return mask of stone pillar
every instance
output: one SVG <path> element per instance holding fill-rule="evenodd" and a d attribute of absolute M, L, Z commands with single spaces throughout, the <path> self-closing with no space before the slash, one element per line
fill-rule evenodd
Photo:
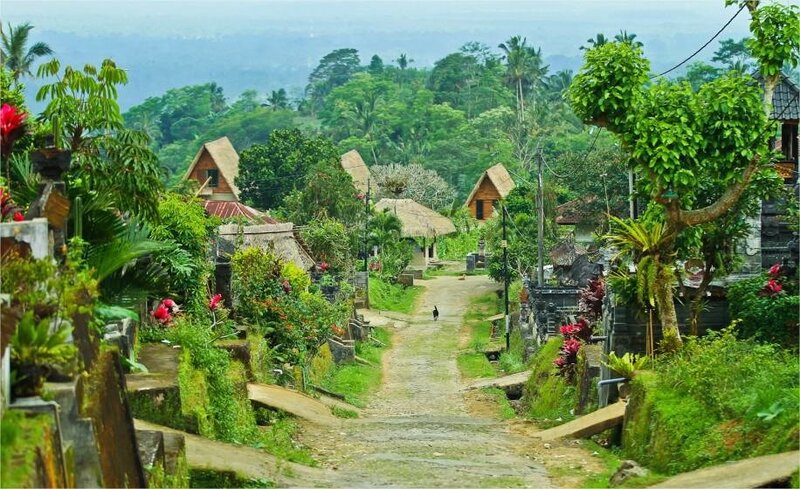
<path fill-rule="evenodd" d="M 762 263 L 761 224 L 761 213 L 762 203 L 759 203 L 759 211 L 756 217 L 747 219 L 747 223 L 750 229 L 750 233 L 738 246 L 737 252 L 742 255 L 744 260 L 742 272 L 746 274 L 759 274 L 762 270 Z"/>

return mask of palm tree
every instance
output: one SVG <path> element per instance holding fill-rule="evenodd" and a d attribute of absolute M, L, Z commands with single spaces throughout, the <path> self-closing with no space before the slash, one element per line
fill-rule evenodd
<path fill-rule="evenodd" d="M 503 51 L 507 67 L 507 81 L 515 87 L 519 118 L 524 119 L 524 101 L 526 88 L 531 87 L 535 90 L 537 84 L 546 74 L 548 67 L 544 65 L 541 55 L 541 48 L 534 48 L 527 45 L 526 38 L 517 35 L 512 37 L 506 42 L 497 46 Z"/>
<path fill-rule="evenodd" d="M 565 70 L 561 70 L 554 74 L 547 77 L 543 84 L 550 94 L 550 98 L 554 101 L 563 101 L 565 92 L 569 87 L 572 81 L 573 74 L 572 70 L 567 69 Z"/>
<path fill-rule="evenodd" d="M 287 93 L 285 89 L 281 88 L 277 91 L 273 90 L 269 96 L 267 101 L 272 110 L 284 109 L 288 108 L 288 104 L 289 102 Z"/>
<path fill-rule="evenodd" d="M 642 47 L 644 44 L 638 41 L 635 41 L 636 35 L 635 33 L 628 34 L 626 30 L 620 30 L 619 34 L 615 35 L 614 40 L 621 43 L 629 44 L 634 47 Z"/>
<path fill-rule="evenodd" d="M 370 229 L 368 242 L 371 246 L 375 246 L 382 250 L 385 247 L 389 246 L 393 243 L 399 241 L 402 229 L 402 223 L 396 215 L 386 210 L 372 217 L 369 224 Z"/>
<path fill-rule="evenodd" d="M 402 53 L 395 61 L 397 62 L 401 70 L 403 70 L 407 69 L 408 65 L 414 62 L 414 60 L 409 58 L 408 57 L 406 53 Z"/>
<path fill-rule="evenodd" d="M 29 34 L 33 27 L 28 23 L 21 24 L 15 28 L 9 22 L 8 27 L 8 33 L 4 32 L 0 24 L 0 60 L 5 67 L 9 69 L 15 82 L 18 82 L 19 77 L 32 75 L 31 69 L 34 61 L 38 57 L 49 55 L 53 53 L 52 49 L 44 42 L 38 42 L 27 48 Z"/>
<path fill-rule="evenodd" d="M 609 42 L 608 38 L 602 33 L 598 33 L 594 38 L 587 39 L 587 43 L 591 46 L 582 46 L 578 49 L 583 50 L 587 50 L 592 48 L 601 46 Z"/>

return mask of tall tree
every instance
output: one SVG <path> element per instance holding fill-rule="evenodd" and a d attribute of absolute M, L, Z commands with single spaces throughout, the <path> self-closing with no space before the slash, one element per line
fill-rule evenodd
<path fill-rule="evenodd" d="M 602 33 L 597 33 L 594 38 L 590 38 L 586 41 L 589 46 L 582 46 L 578 49 L 583 50 L 587 50 L 593 47 L 598 47 L 603 45 L 609 42 L 609 39 Z"/>
<path fill-rule="evenodd" d="M 289 108 L 289 102 L 287 93 L 284 88 L 280 88 L 278 91 L 272 90 L 267 100 L 267 101 L 272 110 L 276 110 L 285 109 Z"/>
<path fill-rule="evenodd" d="M 541 55 L 541 48 L 528 47 L 526 38 L 519 36 L 513 36 L 507 41 L 497 46 L 503 51 L 506 62 L 508 83 L 515 88 L 516 93 L 518 114 L 520 118 L 524 118 L 526 93 L 531 89 L 535 91 L 536 87 L 547 72 L 548 67 L 544 65 Z"/>
<path fill-rule="evenodd" d="M 309 83 L 306 88 L 306 93 L 309 98 L 309 108 L 313 114 L 321 107 L 328 94 L 335 88 L 344 84 L 356 73 L 361 69 L 358 50 L 350 48 L 342 48 L 333 51 L 323 57 L 318 65 L 309 76 Z"/>
<path fill-rule="evenodd" d="M 9 69 L 15 82 L 22 76 L 28 76 L 32 75 L 31 69 L 36 58 L 49 55 L 53 53 L 52 49 L 44 42 L 36 42 L 28 48 L 29 34 L 34 27 L 27 22 L 14 28 L 9 22 L 6 33 L 0 24 L 0 40 L 2 44 L 0 51 L 0 60 L 5 67 Z"/>
<path fill-rule="evenodd" d="M 731 38 L 720 40 L 719 48 L 715 51 L 711 61 L 722 64 L 727 70 L 735 70 L 741 72 L 749 71 L 752 61 L 752 56 L 747 45 L 749 38 L 743 38 L 737 41 Z"/>
<path fill-rule="evenodd" d="M 321 162 L 339 162 L 338 152 L 331 142 L 324 138 L 307 136 L 297 129 L 272 131 L 266 144 L 255 144 L 240 153 L 239 174 L 235 182 L 241 192 L 241 199 L 260 209 L 273 209 L 278 207 L 286 195 L 301 186 L 309 169 Z"/>
<path fill-rule="evenodd" d="M 754 179 L 776 180 L 777 176 L 770 164 L 769 140 L 775 130 L 769 119 L 772 98 L 784 62 L 797 67 L 800 50 L 800 16 L 798 7 L 773 4 L 759 7 L 759 2 L 745 2 L 752 18 L 751 31 L 754 37 L 748 44 L 765 79 L 763 92 L 753 84 L 750 77 L 734 72 L 704 85 L 695 93 L 687 83 L 676 83 L 663 80 L 649 86 L 649 62 L 643 58 L 640 48 L 627 43 L 610 43 L 587 51 L 584 65 L 570 88 L 569 95 L 572 108 L 585 122 L 603 126 L 618 135 L 623 146 L 630 154 L 630 164 L 640 177 L 643 191 L 658 208 L 657 216 L 664 221 L 664 233 L 657 246 L 648 251 L 655 262 L 656 277 L 654 295 L 667 349 L 677 348 L 681 342 L 674 302 L 672 261 L 676 251 L 676 240 L 680 233 L 718 220 L 732 210 Z M 704 189 L 708 185 L 720 188 L 719 196 L 709 201 L 699 201 Z"/>
<path fill-rule="evenodd" d="M 635 38 L 637 37 L 635 33 L 629 33 L 625 30 L 621 30 L 618 34 L 614 36 L 614 41 L 622 43 L 627 43 L 632 45 L 635 47 L 641 47 L 644 45 L 640 41 L 636 41 Z"/>

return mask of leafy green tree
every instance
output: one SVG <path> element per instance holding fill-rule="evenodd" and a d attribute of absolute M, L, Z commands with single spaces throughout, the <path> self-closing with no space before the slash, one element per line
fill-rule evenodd
<path fill-rule="evenodd" d="M 337 156 L 336 158 L 329 158 L 318 161 L 299 182 L 298 188 L 288 194 L 284 200 L 281 212 L 288 220 L 298 224 L 305 224 L 315 219 L 326 217 L 335 219 L 343 223 L 350 228 L 358 224 L 362 219 L 363 214 L 362 203 L 354 186 L 351 176 L 343 170 Z"/>
<path fill-rule="evenodd" d="M 629 33 L 625 30 L 620 30 L 620 33 L 614 36 L 614 42 L 627 43 L 632 45 L 635 47 L 641 47 L 644 45 L 639 41 L 634 40 L 637 36 L 633 33 Z"/>
<path fill-rule="evenodd" d="M 745 37 L 737 41 L 731 38 L 720 41 L 719 47 L 710 61 L 722 64 L 727 70 L 735 70 L 741 72 L 745 72 L 749 71 L 753 60 L 747 44 L 749 39 Z"/>
<path fill-rule="evenodd" d="M 382 59 L 376 54 L 371 57 L 370 62 L 367 68 L 367 70 L 370 74 L 377 75 L 381 74 L 384 69 L 384 63 Z"/>
<path fill-rule="evenodd" d="M 335 88 L 344 84 L 356 73 L 361 70 L 358 50 L 350 48 L 343 48 L 335 50 L 324 56 L 309 77 L 309 83 L 306 88 L 306 94 L 308 95 L 311 112 L 315 113 L 322 105 L 328 94 Z"/>
<path fill-rule="evenodd" d="M 158 196 L 161 189 L 160 170 L 156 156 L 150 149 L 147 135 L 142 132 L 126 129 L 116 100 L 117 86 L 127 84 L 127 74 L 110 60 L 104 60 L 99 69 L 89 64 L 79 71 L 67 65 L 62 72 L 60 62 L 55 59 L 40 66 L 38 72 L 39 76 L 58 76 L 57 80 L 40 88 L 36 99 L 48 103 L 39 118 L 51 126 L 57 145 L 72 151 L 72 165 L 66 177 L 71 196 L 84 196 L 88 202 L 96 194 L 112 196 L 119 211 L 148 219 L 156 219 Z"/>
<path fill-rule="evenodd" d="M 395 242 L 400 240 L 402 229 L 402 224 L 398 217 L 386 209 L 382 212 L 378 212 L 369 220 L 369 227 L 368 244 L 372 247 L 377 247 L 381 249 L 389 247 Z"/>
<path fill-rule="evenodd" d="M 583 50 L 587 50 L 592 48 L 601 46 L 609 42 L 609 39 L 602 33 L 597 33 L 594 38 L 590 38 L 586 41 L 589 46 L 582 46 L 578 49 Z"/>
<path fill-rule="evenodd" d="M 278 207 L 286 195 L 296 189 L 301 187 L 307 172 L 321 162 L 338 162 L 338 152 L 331 142 L 324 138 L 307 136 L 297 129 L 277 130 L 270 134 L 267 144 L 256 144 L 243 151 L 240 156 L 239 174 L 235 182 L 241 193 L 241 199 L 261 209 L 273 209 Z"/>
<path fill-rule="evenodd" d="M 688 66 L 685 75 L 682 79 L 685 79 L 691 86 L 693 90 L 697 91 L 704 84 L 717 79 L 720 75 L 720 70 L 717 68 L 702 61 L 696 61 Z"/>
<path fill-rule="evenodd" d="M 630 152 L 630 165 L 639 175 L 643 191 L 662 211 L 666 231 L 662 246 L 653 256 L 660 261 L 655 297 L 667 349 L 674 348 L 681 344 L 674 304 L 673 274 L 668 266 L 675 252 L 675 240 L 681 231 L 715 221 L 732 210 L 754 178 L 776 180 L 776 175 L 770 164 L 769 138 L 774 128 L 768 119 L 771 99 L 783 64 L 797 65 L 800 45 L 800 18 L 797 7 L 773 4 L 759 7 L 757 2 L 748 2 L 754 39 L 747 44 L 760 64 L 759 68 L 765 79 L 764 93 L 752 84 L 750 78 L 734 72 L 704 85 L 695 93 L 688 83 L 659 82 L 648 86 L 649 63 L 642 56 L 640 48 L 626 43 L 609 43 L 586 52 L 584 65 L 569 91 L 571 106 L 585 122 L 604 126 L 619 136 L 624 148 Z M 711 202 L 697 203 L 704 185 L 714 185 L 723 191 Z"/>
<path fill-rule="evenodd" d="M 321 217 L 310 221 L 301 229 L 301 237 L 310 249 L 311 254 L 318 263 L 326 262 L 334 271 L 345 272 L 350 270 L 354 260 L 351 234 L 343 223 L 328 217 Z"/>
<path fill-rule="evenodd" d="M 53 53 L 52 49 L 45 42 L 37 42 L 28 47 L 29 36 L 33 26 L 28 23 L 25 23 L 14 27 L 9 23 L 7 27 L 7 32 L 2 29 L 2 25 L 0 25 L 0 61 L 11 73 L 13 79 L 16 83 L 21 76 L 32 76 L 31 69 L 36 58 L 49 55 Z"/>

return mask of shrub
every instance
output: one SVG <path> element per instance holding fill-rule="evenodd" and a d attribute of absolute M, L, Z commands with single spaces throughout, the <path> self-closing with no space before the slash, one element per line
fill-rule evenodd
<path fill-rule="evenodd" d="M 740 281 L 730 286 L 727 293 L 731 318 L 739 321 L 737 330 L 742 338 L 751 338 L 796 348 L 798 344 L 798 309 L 800 309 L 800 297 L 796 279 L 781 275 L 781 271 L 773 269 L 773 275 L 763 275 Z M 778 293 L 773 291 L 780 286 Z"/>

